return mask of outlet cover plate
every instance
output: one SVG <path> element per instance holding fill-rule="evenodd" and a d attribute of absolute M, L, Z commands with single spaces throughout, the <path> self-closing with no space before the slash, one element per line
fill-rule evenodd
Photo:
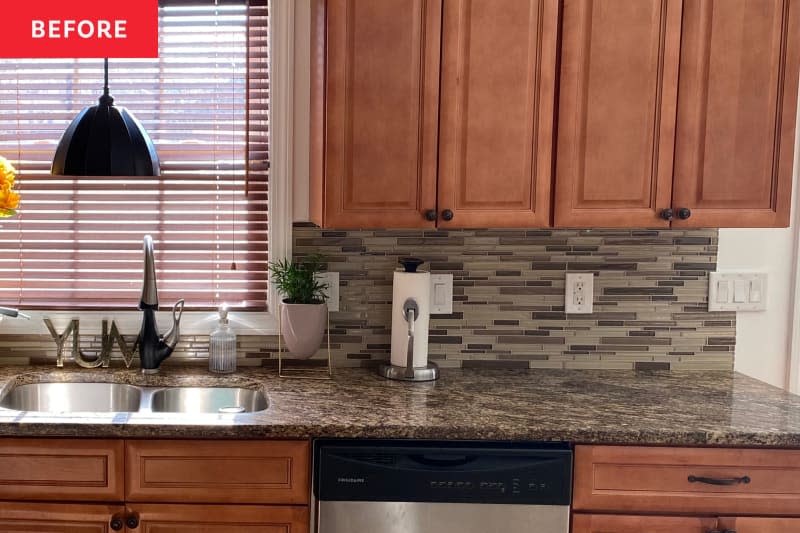
<path fill-rule="evenodd" d="M 767 302 L 768 274 L 763 272 L 711 272 L 709 276 L 709 284 L 708 303 L 709 311 L 766 311 Z"/>
<path fill-rule="evenodd" d="M 317 274 L 317 279 L 323 283 L 327 284 L 327 288 L 324 291 L 327 296 L 328 311 L 333 312 L 339 311 L 339 272 L 322 272 Z"/>
<path fill-rule="evenodd" d="M 567 273 L 565 285 L 565 313 L 570 314 L 591 314 L 593 311 L 593 285 L 594 273 Z"/>
<path fill-rule="evenodd" d="M 431 274 L 431 288 L 430 303 L 431 309 L 430 313 L 433 315 L 444 314 L 452 314 L 453 310 L 453 274 Z"/>

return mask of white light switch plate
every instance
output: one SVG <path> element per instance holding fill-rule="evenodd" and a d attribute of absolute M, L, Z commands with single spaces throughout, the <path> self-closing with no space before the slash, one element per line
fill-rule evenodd
<path fill-rule="evenodd" d="M 431 274 L 431 297 L 430 295 L 431 314 L 452 314 L 453 310 L 453 274 Z"/>
<path fill-rule="evenodd" d="M 317 274 L 317 279 L 323 283 L 327 284 L 327 288 L 324 291 L 327 297 L 328 310 L 332 312 L 339 311 L 339 272 L 322 272 Z"/>
<path fill-rule="evenodd" d="M 766 309 L 767 287 L 767 273 L 749 272 L 729 273 L 711 272 L 709 278 L 709 311 L 762 311 Z"/>
<path fill-rule="evenodd" d="M 593 281 L 594 275 L 591 273 L 567 273 L 565 285 L 565 313 L 570 314 L 591 314 L 593 311 Z"/>

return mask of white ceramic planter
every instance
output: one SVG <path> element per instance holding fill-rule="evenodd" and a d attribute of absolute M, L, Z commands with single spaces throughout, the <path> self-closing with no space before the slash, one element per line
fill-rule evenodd
<path fill-rule="evenodd" d="M 281 307 L 281 333 L 289 351 L 295 358 L 304 359 L 310 358 L 319 350 L 325 334 L 328 314 L 327 304 L 293 304 L 282 302 Z"/>

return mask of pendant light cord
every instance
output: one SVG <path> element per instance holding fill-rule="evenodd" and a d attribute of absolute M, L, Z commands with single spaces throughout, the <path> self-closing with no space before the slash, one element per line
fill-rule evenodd
<path fill-rule="evenodd" d="M 110 96 L 109 83 L 109 62 L 108 58 L 104 58 L 104 88 L 103 95 L 99 98 L 99 104 L 109 106 L 113 105 L 114 99 Z"/>

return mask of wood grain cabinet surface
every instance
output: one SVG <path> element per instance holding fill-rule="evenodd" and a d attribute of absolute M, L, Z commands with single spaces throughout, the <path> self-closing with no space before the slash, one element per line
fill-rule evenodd
<path fill-rule="evenodd" d="M 307 441 L 188 441 L 128 440 L 126 444 L 126 502 L 151 502 L 200 503 L 307 504 L 309 500 L 309 445 Z"/>
<path fill-rule="evenodd" d="M 743 0 L 639 0 L 564 0 L 555 205 L 555 226 L 604 227 L 786 227 L 789 221 L 800 57 L 800 3 L 796 0 L 753 1 Z"/>
<path fill-rule="evenodd" d="M 537 227 L 550 226 L 553 139 L 558 21 L 558 0 L 380 0 L 314 0 L 312 19 L 312 115 L 310 209 L 311 219 L 320 226 L 332 228 Z"/>
<path fill-rule="evenodd" d="M 776 450 L 602 446 L 577 446 L 575 450 L 575 469 L 573 506 L 576 511 L 598 511 L 639 514 L 650 513 L 689 513 L 721 515 L 759 515 L 800 516 L 800 450 Z"/>
<path fill-rule="evenodd" d="M 139 521 L 139 527 L 130 532 L 153 533 L 307 533 L 309 529 L 309 512 L 307 507 L 287 506 L 197 505 L 169 505 L 138 504 L 129 506 L 129 514 L 136 516 Z"/>
<path fill-rule="evenodd" d="M 313 18 L 312 66 L 311 215 L 313 221 L 322 226 L 341 228 L 379 227 L 434 227 L 435 223 L 424 218 L 427 210 L 436 210 L 436 176 L 439 102 L 439 65 L 441 49 L 441 0 L 314 0 L 312 4 Z"/>
<path fill-rule="evenodd" d="M 124 448 L 121 440 L 45 439 L 31 439 L 1 438 L 0 443 L 0 499 L 27 500 L 52 500 L 86 502 L 97 501 L 123 501 Z"/>
<path fill-rule="evenodd" d="M 682 0 L 564 0 L 563 16 L 556 172 L 555 225 L 579 227 L 668 227 L 670 222 L 659 217 L 661 210 L 670 206 L 671 197 L 679 64 Z"/>
<path fill-rule="evenodd" d="M 738 533 L 800 533 L 800 519 L 796 518 L 682 516 L 636 515 L 612 515 L 576 513 L 573 517 L 572 533 L 705 533 L 731 531 Z"/>
<path fill-rule="evenodd" d="M 124 516 L 125 508 L 121 505 L 117 505 L 53 503 L 34 503 L 0 502 L 0 530 L 4 533 L 111 533 L 111 518 Z"/>
<path fill-rule="evenodd" d="M 675 152 L 674 207 L 691 209 L 691 217 L 687 219 L 676 218 L 672 226 L 721 227 L 783 227 L 789 224 L 800 57 L 800 2 L 793 0 L 750 1 L 744 0 L 691 0 L 684 5 L 677 129 Z"/>
<path fill-rule="evenodd" d="M 714 517 L 649 516 L 633 515 L 624 515 L 580 514 L 576 513 L 573 517 L 572 533 L 708 533 L 716 528 L 719 521 Z"/>
<path fill-rule="evenodd" d="M 227 533 L 232 531 L 268 533 L 307 533 L 309 524 L 310 472 L 308 441 L 146 440 L 48 439 L 25 439 L 3 438 L 0 442 L 0 501 L 0 530 L 4 533 L 104 533 L 110 531 L 140 531 L 150 533 Z M 135 517 L 134 527 L 126 521 Z"/>
<path fill-rule="evenodd" d="M 550 221 L 558 11 L 558 0 L 444 0 L 438 202 L 440 216 L 447 209 L 453 214 L 452 219 L 440 218 L 439 227 L 547 227 Z"/>
<path fill-rule="evenodd" d="M 314 0 L 312 12 L 311 157 L 310 212 L 312 221 L 325 228 L 620 227 L 779 227 L 789 225 L 800 56 L 800 0 L 380 0 Z"/>

